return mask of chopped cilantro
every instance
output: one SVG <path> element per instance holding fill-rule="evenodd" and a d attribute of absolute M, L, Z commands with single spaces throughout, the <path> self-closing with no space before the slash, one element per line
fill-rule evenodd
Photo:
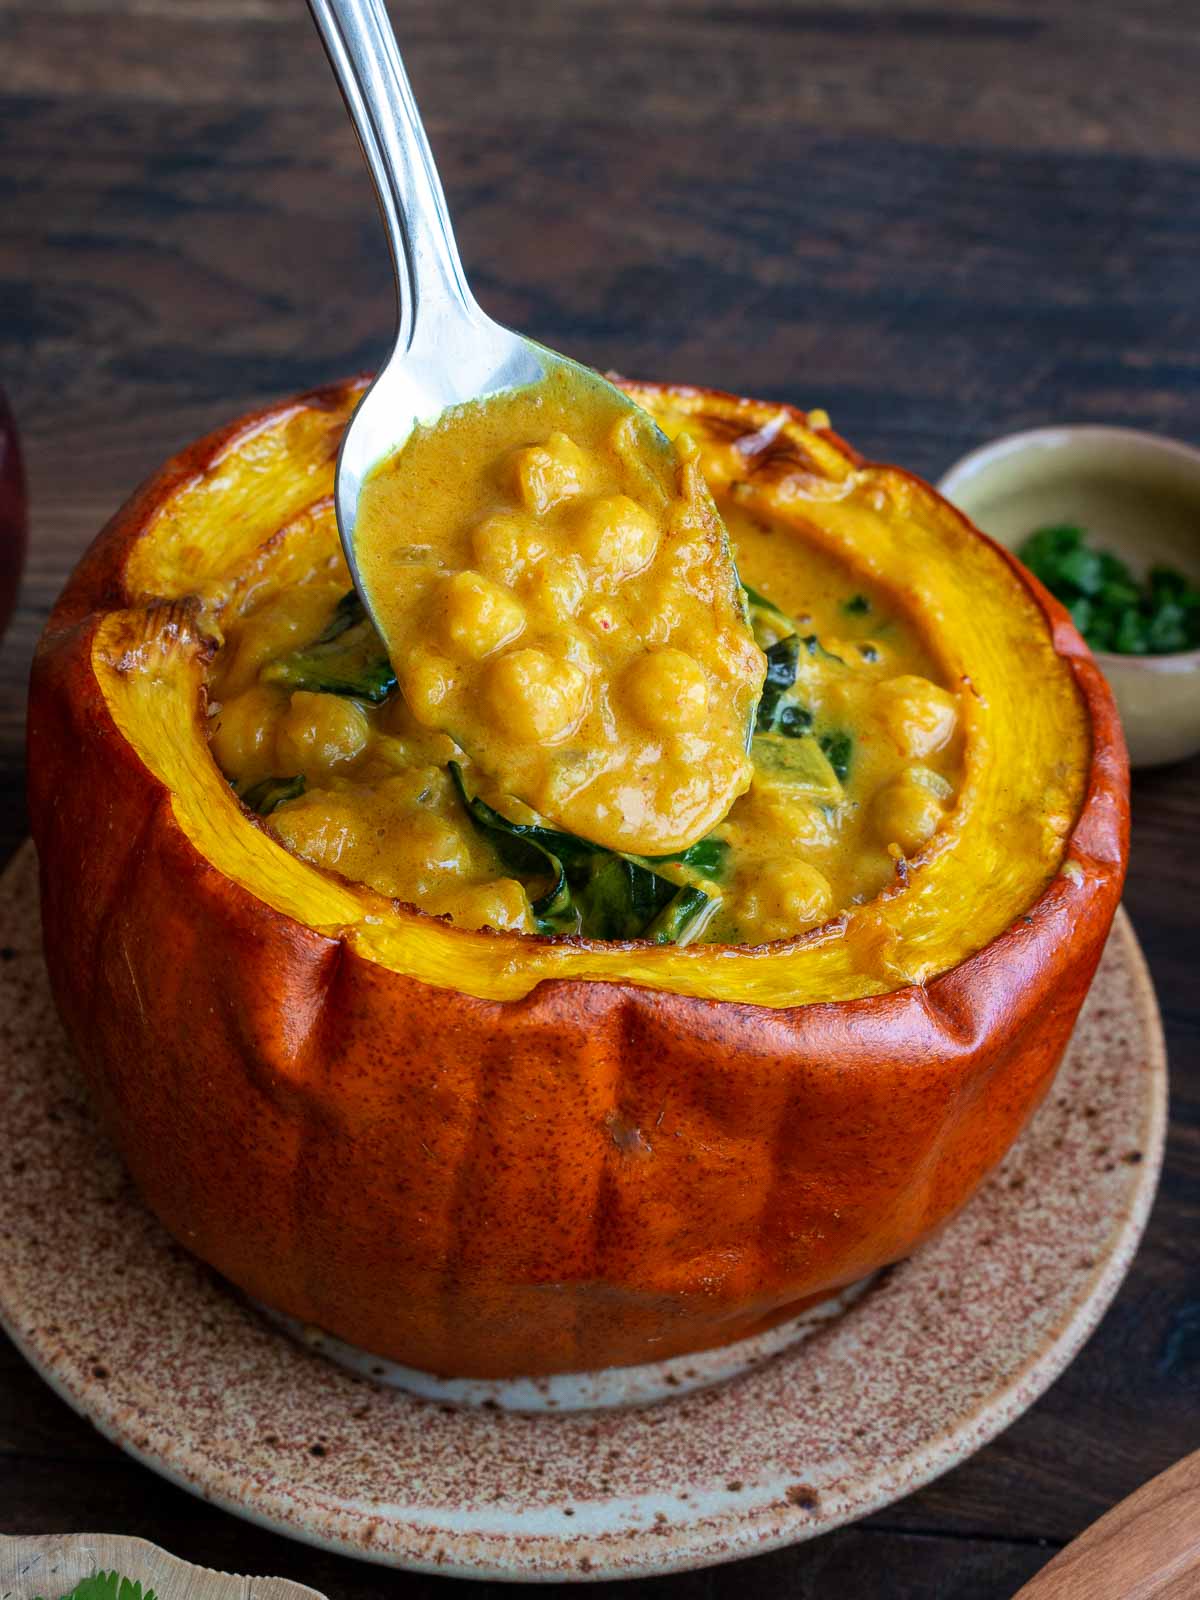
<path fill-rule="evenodd" d="M 1038 528 L 1017 550 L 1026 565 L 1067 608 L 1074 623 L 1093 649 L 1124 654 L 1165 654 L 1200 647 L 1200 590 L 1178 571 L 1163 567 L 1152 568 L 1146 580 L 1140 583 L 1123 561 L 1111 553 L 1088 545 L 1083 529 L 1069 523 Z"/>
<path fill-rule="evenodd" d="M 141 1583 L 120 1576 L 114 1571 L 98 1573 L 82 1580 L 60 1600 L 157 1600 L 154 1589 L 143 1589 Z"/>

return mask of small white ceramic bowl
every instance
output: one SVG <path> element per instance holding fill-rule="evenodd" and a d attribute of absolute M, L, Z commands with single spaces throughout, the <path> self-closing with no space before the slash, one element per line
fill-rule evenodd
<path fill-rule="evenodd" d="M 1089 542 L 1122 558 L 1139 577 L 1156 564 L 1173 567 L 1200 585 L 1200 449 L 1138 430 L 1092 425 L 1064 425 L 1002 436 L 962 457 L 942 477 L 937 488 L 985 532 L 1009 549 L 1016 549 L 1030 533 L 1045 525 L 1070 522 L 1084 529 Z M 1139 656 L 1100 652 L 1096 656 L 1116 695 L 1134 766 L 1152 766 L 1183 759 L 1200 751 L 1200 649 L 1171 654 Z"/>

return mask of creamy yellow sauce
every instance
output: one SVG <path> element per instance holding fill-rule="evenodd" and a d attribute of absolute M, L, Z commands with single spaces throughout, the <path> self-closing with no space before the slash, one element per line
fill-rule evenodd
<path fill-rule="evenodd" d="M 771 656 L 795 654 L 797 676 L 776 703 L 772 730 L 763 699 L 748 786 L 710 831 L 720 861 L 651 863 L 657 876 L 706 900 L 681 939 L 758 944 L 804 932 L 902 878 L 953 809 L 963 762 L 958 700 L 898 600 L 795 531 L 743 511 L 735 493 L 720 497 L 742 580 L 774 605 L 752 609 L 759 641 Z M 303 686 L 353 630 L 311 651 L 344 604 L 350 581 L 341 559 L 331 508 L 316 511 L 308 567 L 280 566 L 242 592 L 223 617 L 224 644 L 210 670 L 210 748 L 223 772 L 289 851 L 316 865 L 459 924 L 524 932 L 573 931 L 569 922 L 546 928 L 535 909 L 552 886 L 549 865 L 517 873 L 466 809 L 449 764 L 461 764 L 466 794 L 480 797 L 514 823 L 537 820 L 466 757 L 448 734 L 420 723 L 398 688 L 371 681 L 378 699 Z"/>
<path fill-rule="evenodd" d="M 721 505 L 744 583 L 772 600 L 819 647 L 802 651 L 798 692 L 813 727 L 801 740 L 755 739 L 755 779 L 715 833 L 732 846 L 732 873 L 708 936 L 726 943 L 757 943 L 789 936 L 823 922 L 840 910 L 870 899 L 905 873 L 907 863 L 929 843 L 952 806 L 962 762 L 957 696 L 939 682 L 940 672 L 915 629 L 891 597 L 788 528 L 748 515 L 732 497 Z M 805 781 L 773 769 L 771 757 L 800 743 L 816 746 Z M 846 759 L 845 775 L 817 763 L 822 745 Z"/>
<path fill-rule="evenodd" d="M 613 850 L 653 855 L 679 851 L 710 831 L 752 780 L 746 737 L 763 678 L 764 660 L 746 624 L 724 530 L 686 438 L 675 453 L 647 445 L 650 422 L 607 386 L 582 384 L 557 369 L 543 382 L 455 410 L 430 427 L 417 427 L 404 447 L 366 480 L 360 499 L 354 538 L 361 576 L 410 714 L 420 728 L 450 736 L 501 794 L 514 796 L 565 830 Z"/>
<path fill-rule="evenodd" d="M 229 707 L 215 705 L 214 652 L 225 633 L 242 633 L 250 611 L 313 577 L 345 581 L 330 505 L 338 444 L 360 389 L 348 388 L 339 396 L 285 408 L 232 434 L 202 467 L 170 491 L 126 556 L 122 583 L 133 604 L 97 619 L 89 653 L 106 716 L 168 798 L 170 823 L 213 870 L 273 913 L 344 943 L 359 959 L 416 981 L 499 1002 L 519 1001 L 545 982 L 628 982 L 700 999 L 783 1008 L 866 998 L 932 980 L 986 947 L 1039 901 L 1065 927 L 1099 873 L 1119 871 L 1116 857 L 1096 858 L 1093 835 L 1073 832 L 1089 793 L 1092 729 L 1073 663 L 1061 655 L 1039 602 L 990 542 L 976 537 L 926 486 L 897 469 L 859 464 L 833 437 L 778 408 L 683 390 L 636 392 L 670 436 L 695 426 L 707 480 L 720 506 L 733 505 L 836 561 L 850 582 L 911 622 L 935 663 L 935 685 L 956 690 L 961 764 L 943 822 L 917 858 L 898 861 L 894 885 L 784 945 L 713 945 L 710 927 L 688 941 L 538 938 L 429 916 L 287 849 L 271 831 L 271 815 L 252 811 L 214 761 L 208 737 Z"/>

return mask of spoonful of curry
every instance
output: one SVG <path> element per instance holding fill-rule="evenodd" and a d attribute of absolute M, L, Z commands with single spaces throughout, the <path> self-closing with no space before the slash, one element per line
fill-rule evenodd
<path fill-rule="evenodd" d="M 552 825 L 613 850 L 656 857 L 685 849 L 715 826 L 750 783 L 749 735 L 766 668 L 753 638 L 727 535 L 686 437 L 672 444 L 644 411 L 597 373 L 493 322 L 477 305 L 465 279 L 440 182 L 382 0 L 308 0 L 376 185 L 397 279 L 398 324 L 395 348 L 350 421 L 339 456 L 334 497 L 340 536 L 356 589 L 386 648 L 403 694 L 416 721 L 450 735 L 496 794 L 513 797 Z"/>

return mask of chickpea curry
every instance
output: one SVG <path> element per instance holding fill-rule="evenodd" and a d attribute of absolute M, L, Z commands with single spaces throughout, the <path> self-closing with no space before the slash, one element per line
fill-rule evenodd
<path fill-rule="evenodd" d="M 421 727 L 451 735 L 481 770 L 557 826 L 611 850 L 661 854 L 688 847 L 718 823 L 752 779 L 748 736 L 765 666 L 748 624 L 724 529 L 686 437 L 673 451 L 644 414 L 607 385 L 590 386 L 557 369 L 541 382 L 454 409 L 412 435 L 363 485 L 354 532 L 361 579 L 409 710 Z"/>
<path fill-rule="evenodd" d="M 227 602 L 209 682 L 210 751 L 242 800 L 295 856 L 460 926 L 611 940 L 757 945 L 802 934 L 906 878 L 910 862 L 931 848 L 963 782 L 959 701 L 900 599 L 796 530 L 740 506 L 735 484 L 717 496 L 745 591 L 720 593 L 711 541 L 724 539 L 685 441 L 679 480 L 651 493 L 609 428 L 555 417 L 552 407 L 510 431 L 466 488 L 455 517 L 418 520 L 419 502 L 384 465 L 376 512 L 415 532 L 407 550 L 393 537 L 388 558 L 409 580 L 387 629 L 390 653 L 350 587 L 330 502 L 318 505 L 292 559 L 271 561 Z M 582 704 L 562 711 L 575 692 L 565 664 L 587 680 Z"/>

